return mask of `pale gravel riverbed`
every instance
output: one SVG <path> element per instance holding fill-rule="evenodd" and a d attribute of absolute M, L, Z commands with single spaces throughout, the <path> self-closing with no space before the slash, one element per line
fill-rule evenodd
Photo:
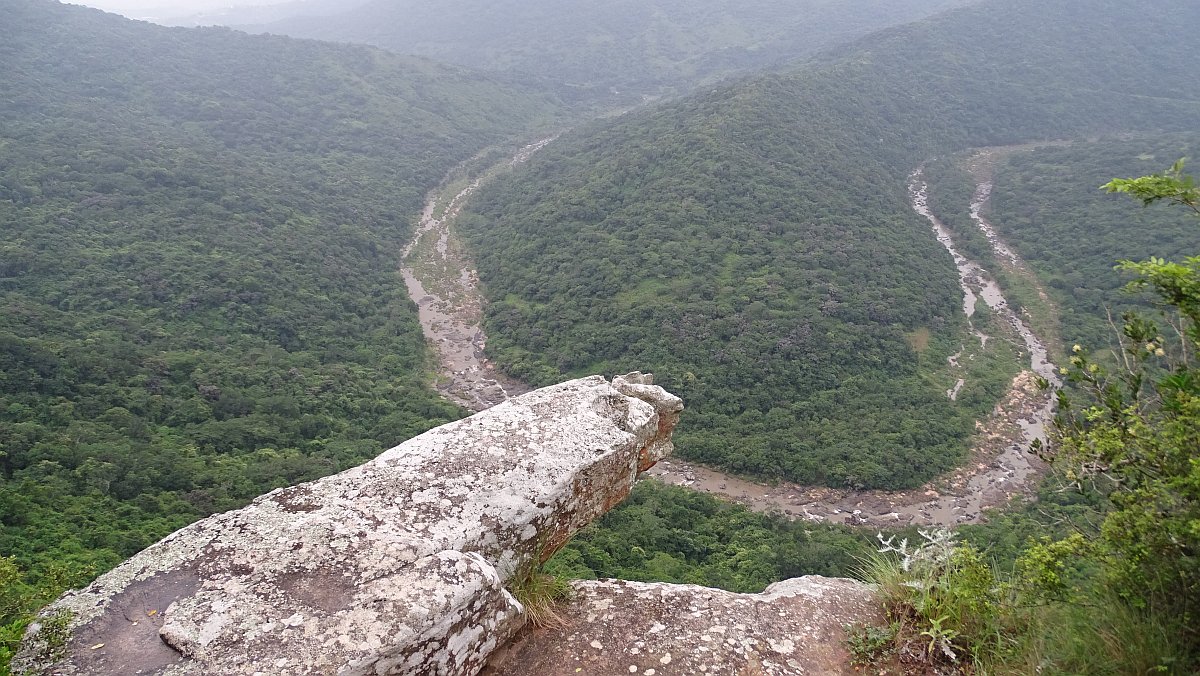
<path fill-rule="evenodd" d="M 439 360 L 439 374 L 435 386 L 444 396 L 473 411 L 480 411 L 500 403 L 509 397 L 527 392 L 532 388 L 501 373 L 485 358 L 486 336 L 481 328 L 483 302 L 473 262 L 468 260 L 460 247 L 452 245 L 452 227 L 467 200 L 494 172 L 490 170 L 471 180 L 465 187 L 457 188 L 448 176 L 443 188 L 433 191 L 428 197 L 413 239 L 403 252 L 401 272 L 410 296 L 418 305 L 420 322 L 426 338 L 434 347 Z M 550 137 L 525 146 L 499 166 L 516 167 L 556 138 Z"/>
<path fill-rule="evenodd" d="M 1030 359 L 1029 369 L 1019 374 L 987 420 L 977 422 L 978 436 L 968 464 L 916 490 L 891 492 L 823 488 L 784 483 L 775 485 L 760 484 L 674 458 L 660 463 L 646 474 L 671 484 L 685 486 L 741 503 L 755 510 L 821 522 L 877 526 L 914 525 L 950 526 L 981 521 L 985 508 L 1001 506 L 1019 496 L 1031 495 L 1044 467 L 1027 450 L 1034 438 L 1043 438 L 1055 412 L 1053 395 L 1037 387 L 1035 374 L 1058 386 L 1056 368 L 1049 360 L 1046 347 L 1006 301 L 999 286 L 983 267 L 959 253 L 948 229 L 931 213 L 922 170 L 918 168 L 909 179 L 912 208 L 929 220 L 936 239 L 949 251 L 959 272 L 964 312 L 970 322 L 980 301 L 1008 325 Z M 436 190 L 429 197 L 413 242 L 405 249 L 402 273 L 411 297 L 419 304 L 421 324 L 429 341 L 435 346 L 441 367 L 437 387 L 446 396 L 472 410 L 482 410 L 531 389 L 499 372 L 485 357 L 486 337 L 482 330 L 483 302 L 474 265 L 454 241 L 452 225 L 466 201 L 492 172 L 486 172 L 452 195 Z M 991 183 L 981 182 L 971 204 L 972 217 L 1004 260 L 1019 268 L 1023 263 L 1002 241 L 983 215 L 991 192 Z M 514 167 L 554 140 L 552 136 L 522 149 L 505 163 Z M 991 337 L 971 327 L 983 350 Z M 962 378 L 946 395 L 953 400 L 965 382 Z M 950 366 L 956 369 L 962 352 L 950 358 Z"/>

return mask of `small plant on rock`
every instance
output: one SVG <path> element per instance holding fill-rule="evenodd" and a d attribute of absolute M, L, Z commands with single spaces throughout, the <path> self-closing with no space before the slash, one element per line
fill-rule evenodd
<path fill-rule="evenodd" d="M 559 612 L 563 603 L 572 597 L 572 589 L 568 581 L 563 578 L 544 572 L 541 565 L 536 565 L 523 575 L 515 576 L 510 584 L 510 592 L 524 607 L 526 618 L 533 626 L 541 628 L 563 628 L 567 624 L 566 619 Z"/>
<path fill-rule="evenodd" d="M 560 612 L 563 604 L 572 598 L 573 591 L 567 578 L 547 571 L 545 565 L 553 552 L 547 552 L 547 546 L 544 539 L 539 539 L 536 551 L 529 562 L 509 578 L 509 591 L 524 608 L 526 618 L 534 627 L 559 629 L 566 626 L 567 621 Z"/>
<path fill-rule="evenodd" d="M 848 645 L 851 655 L 851 664 L 855 666 L 870 666 L 880 664 L 891 658 L 899 626 L 894 623 L 884 627 L 880 627 L 869 625 L 849 625 L 845 627 Z"/>
<path fill-rule="evenodd" d="M 992 658 L 1003 649 L 1002 589 L 991 568 L 974 547 L 957 543 L 950 531 L 938 530 L 918 531 L 924 542 L 913 547 L 907 539 L 885 538 L 879 534 L 880 547 L 877 554 L 867 559 L 861 573 L 879 586 L 878 593 L 890 623 L 888 631 L 893 638 L 890 647 L 873 647 L 875 659 L 868 664 L 878 667 L 892 666 L 902 672 L 929 671 L 936 673 L 972 673 L 978 661 Z"/>

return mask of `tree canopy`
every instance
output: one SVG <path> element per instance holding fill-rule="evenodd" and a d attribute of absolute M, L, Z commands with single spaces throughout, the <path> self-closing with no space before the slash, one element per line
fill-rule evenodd
<path fill-rule="evenodd" d="M 505 369 L 538 385 L 588 372 L 654 371 L 691 406 L 677 437 L 680 454 L 742 473 L 843 486 L 895 488 L 916 486 L 960 462 L 978 415 L 991 411 L 1016 363 L 1002 356 L 970 378 L 958 402 L 947 401 L 944 361 L 968 339 L 953 262 L 908 205 L 908 172 L 932 156 L 962 148 L 1139 128 L 1195 128 L 1200 122 L 1200 94 L 1179 84 L 1196 64 L 1198 8 L 1193 2 L 1169 2 L 1178 22 L 1141 22 L 1150 3 L 988 2 L 879 34 L 786 74 L 754 78 L 573 132 L 546 149 L 526 167 L 480 192 L 461 226 L 475 252 L 487 299 L 488 350 Z"/>
<path fill-rule="evenodd" d="M 551 97 L 507 87 L 462 70 L 365 48 L 250 36 L 223 29 L 172 30 L 44 0 L 0 0 L 5 36 L 0 45 L 0 349 L 0 553 L 0 577 L 24 576 L 5 585 L 0 626 L 27 583 L 55 593 L 64 585 L 82 583 L 179 527 L 212 512 L 239 507 L 258 494 L 359 464 L 400 441 L 464 414 L 427 387 L 431 367 L 415 309 L 397 272 L 400 253 L 425 194 L 454 165 L 486 145 L 524 136 L 561 110 Z"/>

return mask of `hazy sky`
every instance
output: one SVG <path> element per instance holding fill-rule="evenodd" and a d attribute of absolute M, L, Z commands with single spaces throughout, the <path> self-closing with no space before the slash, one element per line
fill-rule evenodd
<path fill-rule="evenodd" d="M 112 12 L 124 14 L 135 13 L 149 9 L 158 10 L 170 10 L 172 14 L 181 15 L 226 8 L 236 5 L 241 6 L 280 4 L 283 0 L 68 0 L 70 4 L 78 4 L 97 8 Z"/>
<path fill-rule="evenodd" d="M 143 19 L 147 18 L 160 19 L 191 16 L 203 12 L 228 9 L 235 6 L 242 7 L 284 4 L 289 0 L 62 0 L 65 2 L 93 7 L 135 18 Z"/>

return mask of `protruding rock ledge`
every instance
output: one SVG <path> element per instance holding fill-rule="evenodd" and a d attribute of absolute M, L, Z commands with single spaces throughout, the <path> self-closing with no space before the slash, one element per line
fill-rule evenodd
<path fill-rule="evenodd" d="M 844 630 L 846 624 L 882 622 L 871 586 L 851 580 L 810 576 L 779 582 L 760 594 L 738 594 L 698 586 L 616 581 L 576 581 L 576 598 L 565 611 L 566 629 L 527 630 L 511 645 L 496 654 L 484 673 L 488 676 L 574 676 L 578 674 L 658 676 L 692 675 L 751 676 L 851 674 Z"/>
<path fill-rule="evenodd" d="M 474 674 L 498 645 L 503 645 L 523 623 L 520 604 L 503 588 L 508 577 L 537 559 L 547 559 L 569 536 L 627 496 L 637 475 L 671 451 L 670 437 L 683 403 L 638 373 L 611 382 L 595 376 L 541 389 L 405 442 L 364 465 L 321 480 L 271 492 L 243 509 L 209 517 L 167 537 L 81 590 L 69 592 L 41 613 L 13 664 L 13 673 L 60 674 Z M 67 618 L 67 636 L 53 629 L 52 617 Z"/>

